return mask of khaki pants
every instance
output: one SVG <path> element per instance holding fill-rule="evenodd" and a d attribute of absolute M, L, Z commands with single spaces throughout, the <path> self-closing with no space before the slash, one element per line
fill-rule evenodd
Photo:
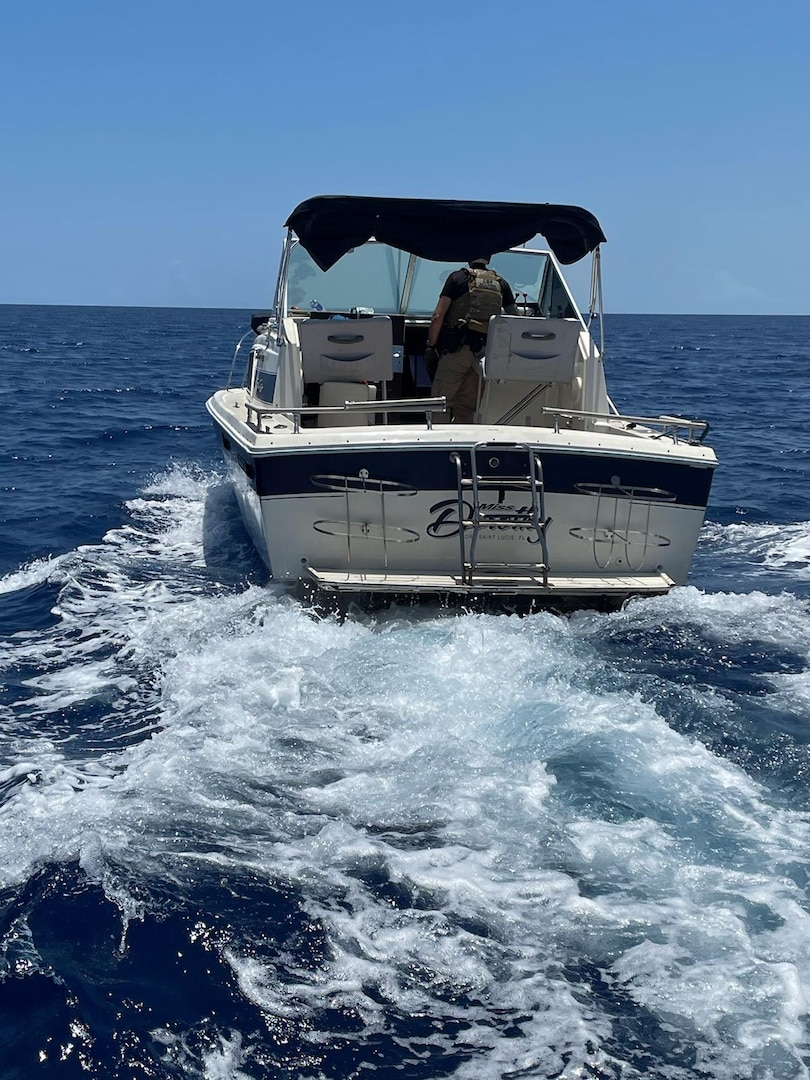
<path fill-rule="evenodd" d="M 476 355 L 469 346 L 464 344 L 456 352 L 444 354 L 440 359 L 431 390 L 432 397 L 445 396 L 448 404 L 453 411 L 453 417 L 456 423 L 473 423 L 478 398 L 479 376 Z M 436 414 L 436 420 L 440 422 L 447 419 L 447 413 Z"/>

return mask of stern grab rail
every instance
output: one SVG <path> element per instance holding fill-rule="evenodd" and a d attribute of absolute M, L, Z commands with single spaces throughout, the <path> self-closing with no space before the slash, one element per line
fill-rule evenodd
<path fill-rule="evenodd" d="M 446 397 L 403 399 L 373 402 L 348 400 L 341 406 L 258 406 L 246 404 L 246 424 L 258 433 L 262 432 L 261 423 L 269 416 L 280 415 L 292 418 L 295 434 L 299 433 L 301 416 L 313 416 L 323 414 L 343 414 L 347 412 L 368 413 L 409 412 L 424 412 L 428 429 L 432 429 L 432 417 L 434 412 L 443 413 L 447 407 Z"/>
<path fill-rule="evenodd" d="M 710 430 L 709 421 L 695 420 L 675 416 L 663 415 L 656 417 L 627 415 L 548 407 L 542 407 L 541 412 L 555 417 L 555 432 L 559 433 L 559 418 L 576 419 L 592 419 L 623 423 L 628 429 L 638 425 L 654 425 L 664 429 L 656 437 L 670 435 L 677 442 L 677 428 L 685 428 L 689 432 L 688 441 L 692 445 L 702 443 Z M 672 427 L 672 431 L 665 430 Z"/>

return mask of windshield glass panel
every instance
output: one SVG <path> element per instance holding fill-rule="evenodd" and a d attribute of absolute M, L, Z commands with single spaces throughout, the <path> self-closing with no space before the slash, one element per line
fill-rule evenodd
<path fill-rule="evenodd" d="M 497 271 L 510 285 L 518 303 L 538 303 L 541 288 L 549 257 L 544 254 L 533 254 L 521 251 L 511 251 L 494 255 L 490 263 L 491 268 Z"/>
<path fill-rule="evenodd" d="M 314 310 L 348 312 L 357 307 L 370 308 L 381 314 L 402 313 L 403 292 L 410 255 L 386 245 L 371 241 L 346 254 L 327 271 L 321 271 L 300 244 L 295 244 L 290 253 L 287 277 L 286 310 L 306 312 Z M 548 260 L 547 253 L 519 250 L 496 254 L 489 265 L 508 281 L 519 302 L 538 303 Z M 461 265 L 416 259 L 405 314 L 413 316 L 431 316 L 446 278 Z"/>
<path fill-rule="evenodd" d="M 320 310 L 347 312 L 356 307 L 370 307 L 379 313 L 390 314 L 398 312 L 409 255 L 383 244 L 368 243 L 349 252 L 327 271 L 320 270 L 300 243 L 291 250 L 287 278 L 287 308 L 305 311 Z"/>
<path fill-rule="evenodd" d="M 489 265 L 507 281 L 515 294 L 517 302 L 525 302 L 538 303 L 548 257 L 545 253 L 525 251 L 501 252 L 493 256 Z M 459 263 L 446 263 L 430 262 L 418 259 L 408 304 L 408 313 L 415 315 L 431 315 L 445 282 L 450 273 L 459 268 Z"/>
<path fill-rule="evenodd" d="M 561 318 L 574 318 L 577 314 L 568 294 L 564 284 L 556 269 L 552 267 L 552 273 L 547 277 L 540 306 L 541 315 Z"/>

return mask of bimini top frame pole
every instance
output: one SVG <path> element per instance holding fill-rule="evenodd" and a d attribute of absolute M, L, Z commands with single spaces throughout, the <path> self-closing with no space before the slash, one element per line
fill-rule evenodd
<path fill-rule="evenodd" d="M 280 328 L 283 324 L 283 320 L 287 312 L 287 273 L 291 251 L 296 241 L 293 230 L 288 228 L 286 232 L 279 271 L 274 302 L 274 312 Z"/>
<path fill-rule="evenodd" d="M 600 355 L 604 355 L 604 332 L 602 278 L 601 273 L 601 247 L 597 245 L 592 254 L 591 280 L 590 291 L 588 325 L 589 329 L 595 315 L 598 319 L 600 335 L 599 351 Z"/>

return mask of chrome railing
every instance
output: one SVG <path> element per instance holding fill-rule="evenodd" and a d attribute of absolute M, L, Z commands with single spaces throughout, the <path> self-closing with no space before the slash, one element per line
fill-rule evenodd
<path fill-rule="evenodd" d="M 659 429 L 653 438 L 671 437 L 677 444 L 680 430 L 686 432 L 686 441 L 691 445 L 702 443 L 709 431 L 710 425 L 705 421 L 665 415 L 654 417 L 636 416 L 613 413 L 605 413 L 547 407 L 542 407 L 542 413 L 554 416 L 555 420 L 554 431 L 560 433 L 560 418 L 572 419 L 587 419 L 608 422 L 612 425 L 621 424 L 625 430 L 631 430 L 639 425 Z"/>
<path fill-rule="evenodd" d="M 363 414 L 383 414 L 409 412 L 424 412 L 428 431 L 433 427 L 433 414 L 446 412 L 447 404 L 445 397 L 430 398 L 371 401 L 347 401 L 341 406 L 259 406 L 247 404 L 246 424 L 258 433 L 268 432 L 269 428 L 262 428 L 262 422 L 273 416 L 283 416 L 292 420 L 294 433 L 299 433 L 301 429 L 301 417 L 332 414 L 358 413 Z"/>

